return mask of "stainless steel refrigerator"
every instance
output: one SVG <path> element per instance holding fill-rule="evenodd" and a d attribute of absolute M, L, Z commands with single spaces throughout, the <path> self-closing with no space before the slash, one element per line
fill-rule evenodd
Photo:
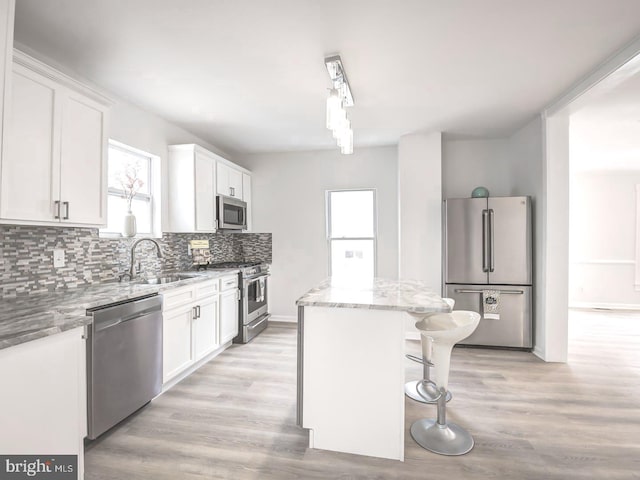
<path fill-rule="evenodd" d="M 444 270 L 445 282 L 444 295 L 456 301 L 455 310 L 474 310 L 482 315 L 481 320 L 475 332 L 461 343 L 471 345 L 528 348 L 532 348 L 532 227 L 531 198 L 523 197 L 501 197 L 446 199 L 445 204 L 445 263 Z"/>

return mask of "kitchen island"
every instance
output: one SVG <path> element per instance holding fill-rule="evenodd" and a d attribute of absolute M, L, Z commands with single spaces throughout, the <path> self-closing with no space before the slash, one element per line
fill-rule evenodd
<path fill-rule="evenodd" d="M 415 280 L 394 280 L 378 278 L 363 280 L 341 279 L 326 280 L 298 299 L 298 362 L 297 425 L 309 430 L 309 447 L 404 461 L 404 445 L 405 320 L 408 314 L 419 319 L 425 313 L 450 311 L 450 307 L 423 282 Z"/>

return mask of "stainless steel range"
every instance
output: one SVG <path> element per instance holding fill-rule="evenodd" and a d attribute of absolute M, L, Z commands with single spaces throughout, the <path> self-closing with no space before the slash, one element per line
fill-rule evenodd
<path fill-rule="evenodd" d="M 267 296 L 268 292 L 269 266 L 260 262 L 223 262 L 210 264 L 209 269 L 223 269 L 236 268 L 240 269 L 239 282 L 241 293 L 241 297 L 239 301 L 239 335 L 233 339 L 233 343 L 246 343 L 250 341 L 267 327 L 269 317 Z"/>

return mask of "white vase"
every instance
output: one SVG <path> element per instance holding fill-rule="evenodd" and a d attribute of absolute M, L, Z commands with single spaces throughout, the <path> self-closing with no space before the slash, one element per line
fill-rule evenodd
<path fill-rule="evenodd" d="M 123 232 L 123 237 L 134 237 L 137 232 L 137 226 L 135 214 L 134 216 L 130 209 L 124 217 Z"/>

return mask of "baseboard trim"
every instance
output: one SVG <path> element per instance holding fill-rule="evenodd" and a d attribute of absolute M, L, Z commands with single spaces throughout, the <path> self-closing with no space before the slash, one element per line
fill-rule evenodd
<path fill-rule="evenodd" d="M 297 317 L 292 315 L 276 315 L 272 314 L 269 320 L 271 322 L 293 323 L 297 323 Z"/>
<path fill-rule="evenodd" d="M 531 352 L 542 360 L 546 362 L 545 356 L 545 352 L 539 346 L 535 346 Z"/>
<path fill-rule="evenodd" d="M 611 303 L 603 303 L 581 302 L 572 302 L 569 306 L 570 309 L 596 309 L 619 310 L 640 310 L 640 304 L 633 304 Z"/>
<path fill-rule="evenodd" d="M 408 340 L 420 340 L 420 333 L 416 331 L 407 331 L 405 334 L 405 339 Z"/>

